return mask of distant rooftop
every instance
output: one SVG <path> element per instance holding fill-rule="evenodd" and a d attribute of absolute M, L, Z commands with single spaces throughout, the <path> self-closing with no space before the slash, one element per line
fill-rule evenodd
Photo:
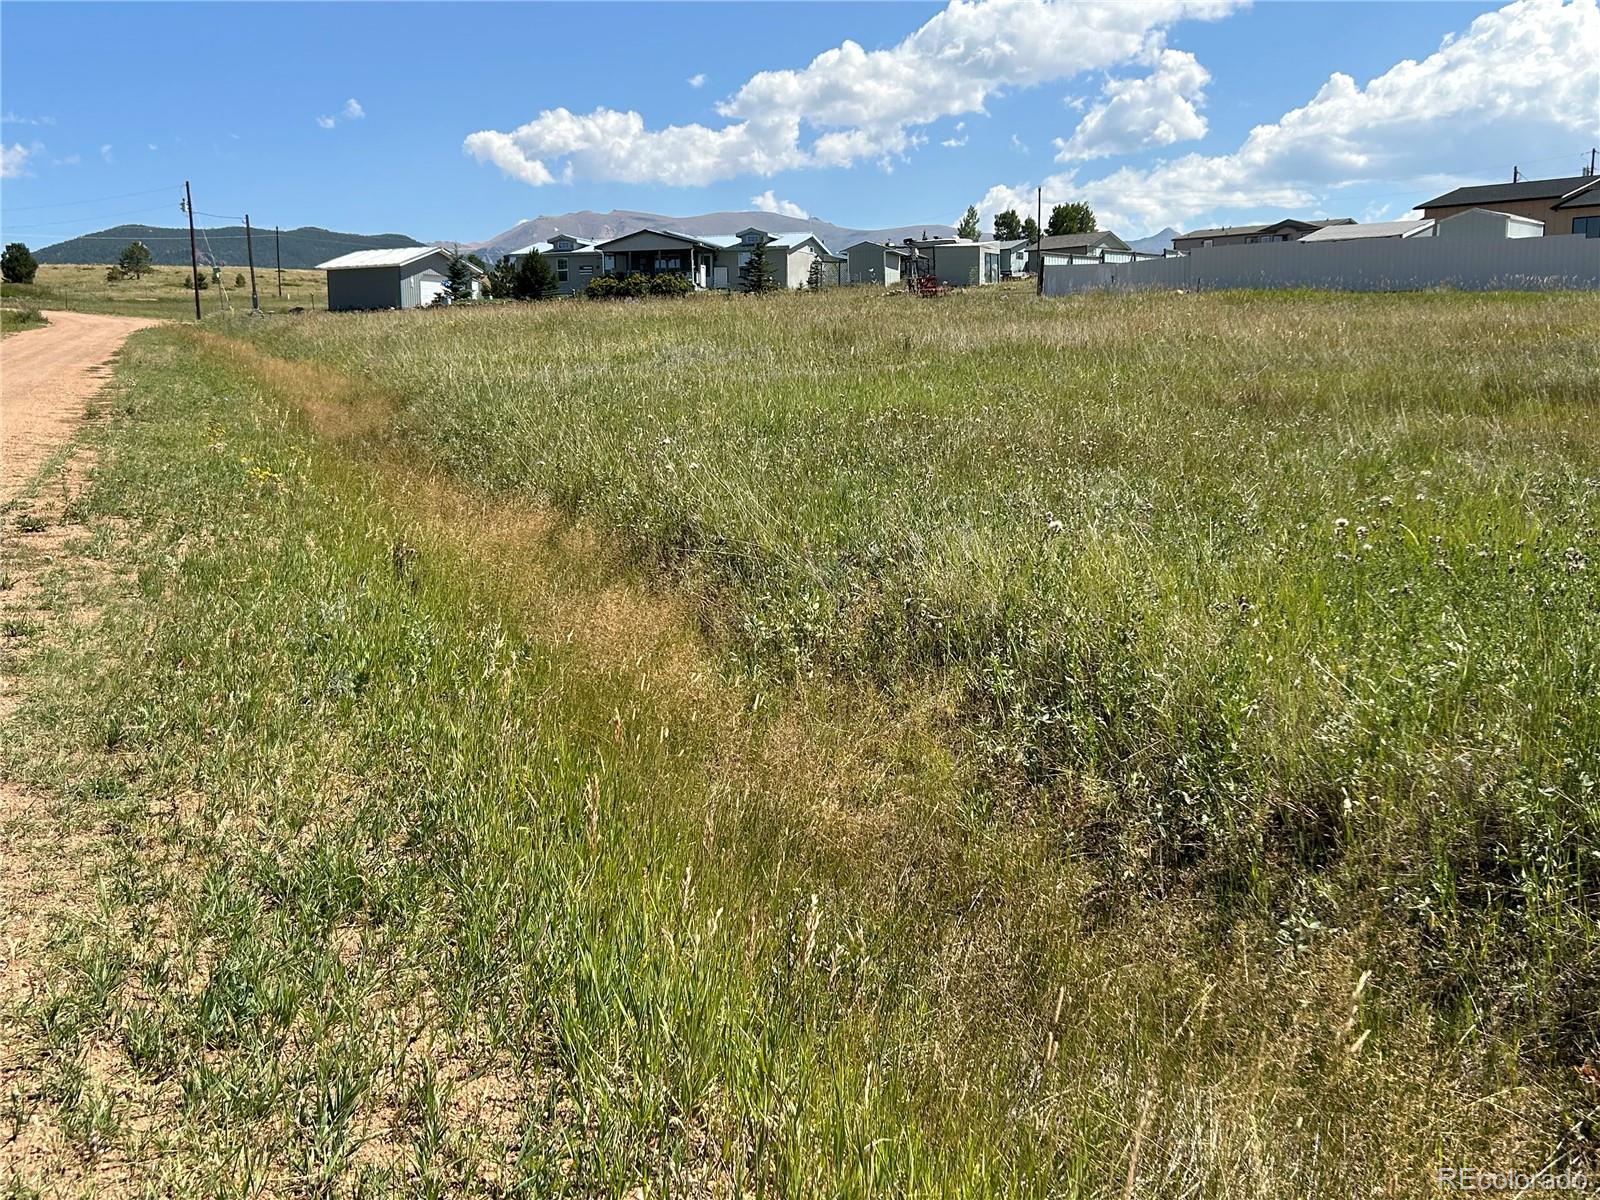
<path fill-rule="evenodd" d="M 1328 226 L 1311 233 L 1300 239 L 1301 243 L 1314 243 L 1397 237 L 1401 238 L 1426 235 L 1436 223 L 1431 219 L 1410 219 L 1357 224 Z"/>
<path fill-rule="evenodd" d="M 1507 183 L 1461 187 L 1422 203 L 1419 208 L 1471 205 L 1481 206 L 1525 200 L 1564 199 L 1600 184 L 1600 176 L 1581 176 L 1531 180 L 1525 179 Z M 1595 199 L 1600 203 L 1600 194 Z"/>

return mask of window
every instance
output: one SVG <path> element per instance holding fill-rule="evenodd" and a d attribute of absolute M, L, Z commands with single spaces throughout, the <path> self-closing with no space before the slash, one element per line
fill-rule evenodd
<path fill-rule="evenodd" d="M 1572 232 L 1587 238 L 1600 238 L 1600 216 L 1574 218 L 1572 224 Z"/>
<path fill-rule="evenodd" d="M 602 267 L 604 272 L 611 273 L 615 270 L 615 257 L 610 253 L 603 255 Z"/>
<path fill-rule="evenodd" d="M 568 259 L 564 258 L 558 258 L 557 263 L 557 275 L 558 281 L 564 283 L 568 281 Z"/>

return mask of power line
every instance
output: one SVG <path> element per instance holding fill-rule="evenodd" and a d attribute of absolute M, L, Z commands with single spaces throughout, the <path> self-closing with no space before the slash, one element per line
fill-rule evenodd
<path fill-rule="evenodd" d="M 28 205 L 7 205 L 8 211 L 32 211 L 40 209 L 63 207 L 84 204 L 99 203 L 107 201 L 180 190 L 179 184 L 171 186 L 78 200 L 70 200 Z"/>
<path fill-rule="evenodd" d="M 125 210 L 121 212 L 91 216 L 66 218 L 54 221 L 26 223 L 20 225 L 4 222 L 2 227 L 8 230 L 31 229 L 105 220 L 132 215 L 144 215 L 168 210 L 166 205 L 155 208 L 144 208 L 137 210 Z"/>

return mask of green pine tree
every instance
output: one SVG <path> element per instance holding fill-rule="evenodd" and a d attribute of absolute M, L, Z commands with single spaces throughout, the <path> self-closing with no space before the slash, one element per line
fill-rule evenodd
<path fill-rule="evenodd" d="M 750 251 L 746 263 L 739 269 L 744 291 L 751 294 L 762 294 L 776 290 L 775 270 L 767 253 L 764 240 L 755 245 Z"/>
<path fill-rule="evenodd" d="M 0 257 L 0 273 L 6 281 L 22 284 L 32 284 L 35 279 L 38 265 L 29 249 L 24 243 L 16 242 L 6 245 L 3 253 Z"/>
<path fill-rule="evenodd" d="M 979 214 L 975 205 L 969 205 L 957 228 L 956 232 L 958 237 L 969 240 L 978 240 L 980 235 Z"/>
<path fill-rule="evenodd" d="M 120 254 L 116 266 L 123 275 L 138 278 L 152 269 L 152 256 L 148 247 L 142 241 L 134 241 L 124 248 Z"/>
<path fill-rule="evenodd" d="M 1085 203 L 1073 203 L 1053 206 L 1047 229 L 1048 236 L 1055 236 L 1096 232 L 1096 218 L 1091 208 Z"/>
<path fill-rule="evenodd" d="M 472 282 L 473 278 L 471 266 L 464 257 L 458 254 L 451 254 L 447 271 L 447 284 L 450 295 L 453 301 L 470 300 L 472 293 Z"/>
<path fill-rule="evenodd" d="M 519 300 L 539 301 L 553 297 L 559 293 L 559 282 L 553 268 L 543 254 L 537 251 L 529 251 L 518 263 L 512 295 Z"/>
<path fill-rule="evenodd" d="M 1023 237 L 1024 226 L 1020 215 L 1014 210 L 1006 210 L 995 215 L 994 222 L 994 239 L 1001 241 L 1014 241 Z"/>

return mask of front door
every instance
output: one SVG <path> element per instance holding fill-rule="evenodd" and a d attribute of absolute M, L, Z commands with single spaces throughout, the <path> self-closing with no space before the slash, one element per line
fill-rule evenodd
<path fill-rule="evenodd" d="M 713 272 L 713 287 L 721 290 L 725 290 L 729 287 L 728 278 L 728 267 L 724 266 L 715 266 Z"/>

